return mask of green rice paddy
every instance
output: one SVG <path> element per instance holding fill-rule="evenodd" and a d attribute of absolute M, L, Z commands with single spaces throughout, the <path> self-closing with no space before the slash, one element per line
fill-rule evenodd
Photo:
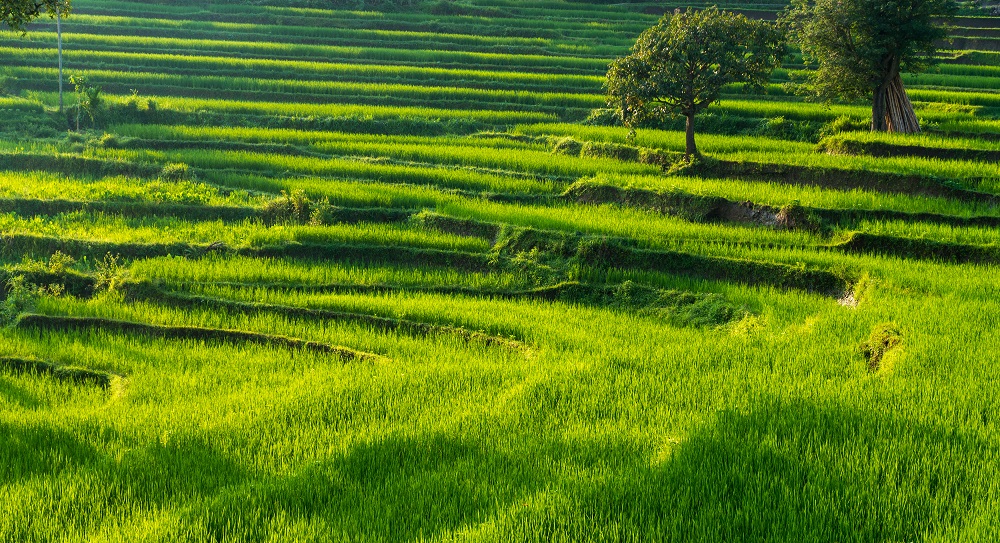
<path fill-rule="evenodd" d="M 703 162 L 671 170 L 685 137 L 676 121 L 638 131 L 634 141 L 602 111 L 604 69 L 668 8 L 652 3 L 479 1 L 327 3 L 76 0 L 64 25 L 66 71 L 103 88 L 104 108 L 75 131 L 74 93 L 57 112 L 54 22 L 42 17 L 24 34 L 0 34 L 0 476 L 0 542 L 178 541 L 594 541 L 980 542 L 1000 539 L 1000 146 L 1000 19 L 968 11 L 953 22 L 955 39 L 929 73 L 903 76 L 925 132 L 914 136 L 869 134 L 867 105 L 807 103 L 783 86 L 802 61 L 793 55 L 759 95 L 734 87 L 697 119 Z M 784 5 L 744 1 L 727 6 L 768 18 Z"/>

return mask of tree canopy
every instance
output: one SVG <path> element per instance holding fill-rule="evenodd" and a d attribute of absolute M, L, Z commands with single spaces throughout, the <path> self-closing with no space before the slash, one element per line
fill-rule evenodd
<path fill-rule="evenodd" d="M 641 34 L 629 55 L 618 59 L 611 64 L 606 79 L 608 102 L 633 134 L 636 127 L 648 120 L 680 115 L 687 117 L 687 137 L 686 152 L 688 156 L 699 154 L 694 139 L 694 116 L 718 99 L 724 86 L 735 83 L 757 86 L 763 85 L 780 62 L 785 50 L 782 34 L 771 23 L 749 19 L 742 15 L 711 8 L 701 10 L 676 11 L 665 15 L 656 25 Z"/>
<path fill-rule="evenodd" d="M 947 30 L 939 18 L 957 12 L 957 5 L 951 0 L 792 0 L 792 5 L 782 18 L 783 24 L 789 29 L 791 38 L 801 47 L 807 61 L 818 66 L 810 74 L 806 89 L 816 96 L 826 100 L 872 98 L 872 130 L 918 132 L 919 125 L 902 83 L 901 73 L 922 71 L 932 63 L 939 43 L 947 37 Z"/>
<path fill-rule="evenodd" d="M 64 14 L 68 12 L 71 0 L 0 0 L 0 23 L 15 31 L 23 31 L 26 24 L 45 13 L 55 16 L 57 11 Z"/>

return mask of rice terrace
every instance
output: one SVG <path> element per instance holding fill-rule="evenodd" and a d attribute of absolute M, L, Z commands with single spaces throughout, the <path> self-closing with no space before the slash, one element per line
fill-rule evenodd
<path fill-rule="evenodd" d="M 581 0 L 0 0 L 0 542 L 335 542 L 554 541 L 577 542 L 984 542 L 1000 540 L 1000 8 L 983 0 L 769 0 L 691 4 Z"/>

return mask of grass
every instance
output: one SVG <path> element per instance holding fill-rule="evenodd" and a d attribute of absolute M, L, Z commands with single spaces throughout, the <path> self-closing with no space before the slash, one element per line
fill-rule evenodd
<path fill-rule="evenodd" d="M 530 111 L 532 107 L 560 107 L 591 108 L 603 105 L 603 97 L 593 94 L 499 90 L 404 84 L 380 82 L 372 83 L 309 81 L 286 79 L 260 79 L 248 77 L 229 77 L 206 75 L 178 75 L 150 72 L 124 72 L 112 70 L 89 69 L 77 71 L 97 84 L 124 89 L 128 85 L 139 85 L 146 89 L 169 89 L 175 93 L 213 96 L 220 92 L 245 93 L 284 96 L 306 95 L 316 97 L 323 97 L 323 101 L 337 100 L 341 102 L 383 105 L 405 105 L 442 103 L 460 109 L 481 109 L 481 105 L 493 103 L 516 105 L 521 109 Z M 49 80 L 57 75 L 57 70 L 49 68 L 10 67 L 6 70 L 13 76 L 28 81 Z"/>
<path fill-rule="evenodd" d="M 996 216 L 996 210 L 994 205 L 957 201 L 952 199 L 894 194 L 887 194 L 865 189 L 839 190 L 825 189 L 821 187 L 735 179 L 711 179 L 682 176 L 669 177 L 601 175 L 586 181 L 596 184 L 606 184 L 626 188 L 638 188 L 663 192 L 678 189 L 702 196 L 720 196 L 735 201 L 747 201 L 779 207 L 795 203 L 805 206 L 830 209 L 891 210 L 912 213 L 934 213 L 961 217 L 984 216 Z"/>
<path fill-rule="evenodd" d="M 303 117 L 314 116 L 337 117 L 360 116 L 376 119 L 421 118 L 446 120 L 456 118 L 469 118 L 484 122 L 499 124 L 512 124 L 520 122 L 524 118 L 536 118 L 540 117 L 552 119 L 552 115 L 518 111 L 462 110 L 441 109 L 421 107 L 388 107 L 373 105 L 327 104 L 292 103 L 259 101 L 246 101 L 219 99 L 203 99 L 168 96 L 150 96 L 148 100 L 154 100 L 158 108 L 172 109 L 180 112 L 217 111 L 227 113 L 265 113 L 271 115 L 298 116 Z"/>
<path fill-rule="evenodd" d="M 79 201 L 126 202 L 145 202 L 220 206 L 225 205 L 240 206 L 258 202 L 259 198 L 250 197 L 248 193 L 230 193 L 223 196 L 217 187 L 198 182 L 153 180 L 127 177 L 109 177 L 93 178 L 77 177 L 70 179 L 44 171 L 34 172 L 7 172 L 0 173 L 0 198 L 50 200 L 62 199 Z"/>
<path fill-rule="evenodd" d="M 416 67 L 259 59 L 221 58 L 214 56 L 87 51 L 71 51 L 63 55 L 68 66 L 84 65 L 97 66 L 113 69 L 145 70 L 189 75 L 208 74 L 222 74 L 236 77 L 245 76 L 273 79 L 294 76 L 296 80 L 333 81 L 390 81 L 429 84 L 468 86 L 491 89 L 519 89 L 558 90 L 562 92 L 600 92 L 602 78 L 595 76 L 558 75 L 525 73 L 508 73 L 498 77 L 496 72 L 485 71 Z M 51 64 L 56 58 L 55 49 L 27 49 L 12 47 L 0 47 L 0 56 L 7 58 L 11 65 Z"/>
<path fill-rule="evenodd" d="M 0 215 L 0 224 L 6 234 L 26 234 L 110 242 L 153 243 L 178 243 L 207 244 L 220 242 L 232 247 L 258 247 L 288 243 L 354 243 L 363 242 L 390 245 L 411 245 L 430 248 L 479 252 L 488 250 L 488 244 L 483 240 L 420 230 L 411 227 L 380 224 L 330 225 L 329 226 L 289 225 L 264 226 L 258 221 L 246 221 L 241 224 L 225 223 L 221 221 L 192 222 L 171 218 L 144 218 L 130 219 L 83 212 L 75 212 L 48 218 L 26 218 L 10 214 Z"/>
<path fill-rule="evenodd" d="M 200 169 L 238 171 L 275 175 L 292 174 L 347 179 L 377 180 L 381 183 L 427 185 L 449 188 L 514 193 L 551 193 L 555 184 L 551 181 L 547 181 L 508 176 L 499 173 L 440 167 L 427 167 L 421 164 L 397 164 L 353 158 L 329 158 L 294 156 L 272 153 L 263 153 L 248 151 L 220 151 L 193 149 L 172 151 L 124 150 L 96 149 L 93 154 L 98 158 L 116 160 L 171 162 L 183 162 Z"/>
<path fill-rule="evenodd" d="M 661 168 L 652 165 L 626 164 L 610 160 L 572 158 L 551 153 L 548 142 L 526 143 L 504 138 L 464 138 L 446 137 L 436 138 L 405 136 L 375 136 L 367 137 L 351 134 L 296 130 L 167 126 L 116 126 L 113 132 L 126 136 L 159 140 L 198 142 L 190 144 L 204 149 L 219 141 L 230 141 L 308 145 L 316 152 L 337 156 L 357 156 L 470 167 L 478 167 L 523 173 L 538 177 L 552 176 L 575 177 L 611 170 L 627 173 L 657 173 Z"/>
<path fill-rule="evenodd" d="M 714 158 L 736 162 L 804 167 L 811 169 L 827 169 L 920 176 L 958 181 L 976 189 L 991 192 L 996 191 L 1000 172 L 991 164 L 968 160 L 946 160 L 916 157 L 900 157 L 834 156 L 817 152 L 812 144 L 760 137 L 732 136 L 705 134 L 699 138 L 700 149 Z M 626 141 L 627 130 L 623 128 L 581 127 L 577 125 L 561 124 L 555 125 L 518 126 L 518 130 L 527 134 L 538 135 L 544 134 L 622 143 Z M 640 145 L 672 151 L 683 150 L 683 132 L 650 130 L 639 132 L 635 141 Z"/>
<path fill-rule="evenodd" d="M 761 94 L 733 87 L 698 120 L 702 165 L 666 174 L 648 153 L 668 158 L 683 148 L 683 131 L 643 128 L 629 145 L 625 129 L 604 124 L 601 97 L 602 74 L 664 6 L 547 1 L 368 3 L 359 10 L 273 2 L 74 0 L 74 13 L 64 21 L 67 69 L 103 85 L 107 108 L 91 130 L 68 133 L 67 114 L 56 112 L 52 22 L 43 18 L 24 36 L 0 36 L 0 210 L 0 541 L 76 542 L 95 541 L 989 541 L 999 539 L 997 354 L 1000 338 L 998 199 L 959 188 L 1000 193 L 996 160 L 1000 99 L 990 91 L 998 62 L 995 53 L 954 51 L 934 72 L 906 77 L 925 135 L 876 135 L 864 131 L 867 105 L 806 103 L 780 85 L 800 61 L 794 57 Z M 691 214 L 562 197 L 570 186 L 651 191 L 688 198 Z M 803 219 L 784 229 L 761 220 L 709 220 L 694 207 L 716 198 Z M 775 4 L 744 2 L 727 5 L 774 12 Z"/>

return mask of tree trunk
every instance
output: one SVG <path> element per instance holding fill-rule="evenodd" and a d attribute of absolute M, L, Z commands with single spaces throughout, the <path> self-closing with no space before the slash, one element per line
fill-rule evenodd
<path fill-rule="evenodd" d="M 886 100 L 887 100 L 887 85 L 883 84 L 878 87 L 874 92 L 873 98 L 872 113 L 871 130 L 875 132 L 883 132 L 888 131 Z"/>
<path fill-rule="evenodd" d="M 891 62 L 888 73 L 882 84 L 874 91 L 872 111 L 872 130 L 903 133 L 920 133 L 920 126 L 912 105 L 907 95 L 902 81 L 897 62 Z"/>
<path fill-rule="evenodd" d="M 59 112 L 63 112 L 64 104 L 63 79 L 63 46 L 61 28 L 61 13 L 62 7 L 61 5 L 56 8 L 58 60 L 58 73 L 59 83 L 58 87 L 59 91 Z"/>
<path fill-rule="evenodd" d="M 695 140 L 694 121 L 695 116 L 692 112 L 686 115 L 686 149 L 685 153 L 688 158 L 695 156 L 699 156 Z"/>

